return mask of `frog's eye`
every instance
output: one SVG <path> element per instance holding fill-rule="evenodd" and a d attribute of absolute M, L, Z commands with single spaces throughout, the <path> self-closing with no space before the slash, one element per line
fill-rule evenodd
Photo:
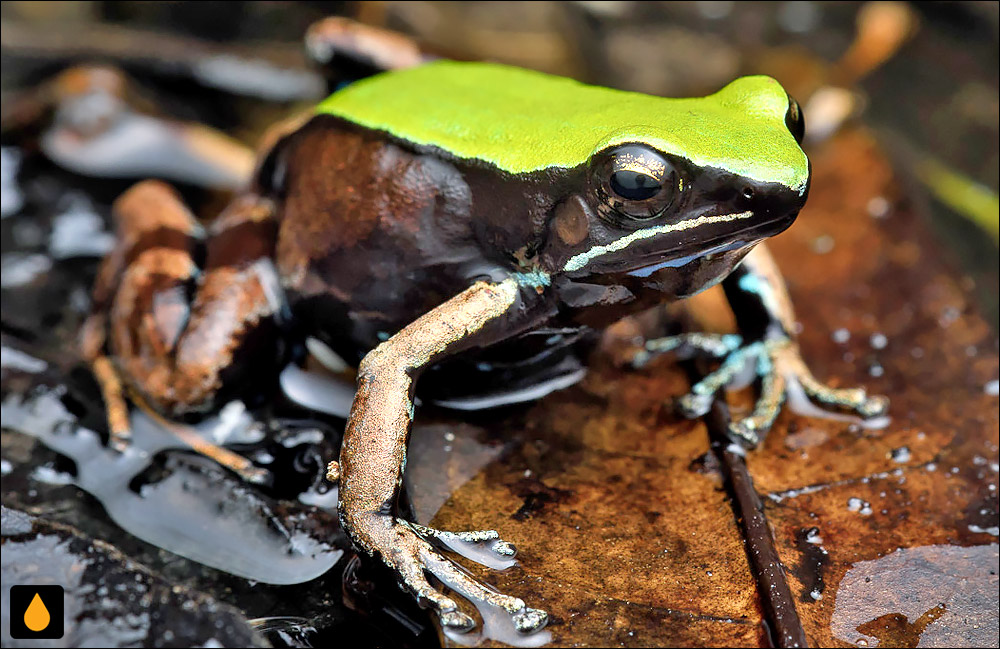
<path fill-rule="evenodd" d="M 610 208 L 610 215 L 635 220 L 648 220 L 659 216 L 672 204 L 677 186 L 676 173 L 669 161 L 661 154 L 647 146 L 639 144 L 626 144 L 598 153 L 591 163 L 594 183 L 599 198 L 605 208 Z"/>
<path fill-rule="evenodd" d="M 805 129 L 803 113 L 799 104 L 795 99 L 789 96 L 789 104 L 785 119 L 786 125 L 789 130 L 797 142 L 801 145 L 804 137 L 804 133 Z"/>

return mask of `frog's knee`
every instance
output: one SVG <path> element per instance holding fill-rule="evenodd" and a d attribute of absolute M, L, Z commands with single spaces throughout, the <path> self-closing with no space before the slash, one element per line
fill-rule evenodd
<path fill-rule="evenodd" d="M 132 186 L 114 202 L 112 209 L 119 231 L 119 237 L 125 243 L 133 243 L 143 235 L 158 232 L 168 236 L 171 231 L 184 236 L 201 237 L 202 228 L 174 188 L 168 184 L 157 180 L 144 180 Z"/>

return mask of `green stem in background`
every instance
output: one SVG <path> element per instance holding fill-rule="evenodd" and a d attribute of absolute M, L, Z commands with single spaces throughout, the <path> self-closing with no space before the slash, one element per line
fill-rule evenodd
<path fill-rule="evenodd" d="M 1000 243 L 1000 200 L 997 193 L 949 167 L 933 157 L 923 154 L 914 166 L 917 176 L 936 198 L 960 215 L 966 218 L 991 235 L 995 244 Z"/>

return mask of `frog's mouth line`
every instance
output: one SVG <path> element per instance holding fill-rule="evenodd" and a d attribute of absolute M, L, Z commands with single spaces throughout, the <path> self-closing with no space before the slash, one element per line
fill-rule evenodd
<path fill-rule="evenodd" d="M 608 244 L 597 246 L 571 257 L 563 267 L 563 272 L 572 272 L 582 269 L 598 257 L 623 250 L 633 244 L 658 235 L 698 228 L 714 224 L 725 223 L 753 218 L 755 212 L 749 211 L 739 213 L 718 215 L 706 215 L 673 223 L 637 230 Z"/>
<path fill-rule="evenodd" d="M 678 246 L 668 251 L 660 251 L 650 256 L 655 257 L 655 261 L 641 261 L 635 266 L 624 271 L 631 276 L 647 277 L 658 270 L 670 267 L 681 267 L 697 259 L 746 247 L 781 232 L 792 223 L 798 212 L 762 222 L 756 223 L 738 230 L 721 232 L 717 236 Z M 716 224 L 720 221 L 715 220 L 702 225 Z"/>

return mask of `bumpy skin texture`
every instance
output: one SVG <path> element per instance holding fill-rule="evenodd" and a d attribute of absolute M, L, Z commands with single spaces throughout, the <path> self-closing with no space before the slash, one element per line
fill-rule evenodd
<path fill-rule="evenodd" d="M 227 377 L 238 376 L 242 358 L 267 347 L 274 333 L 270 329 L 278 304 L 268 293 L 260 265 L 270 265 L 274 246 L 275 232 L 270 203 L 251 194 L 235 201 L 216 219 L 207 244 L 201 227 L 170 187 L 155 181 L 142 181 L 118 199 L 113 207 L 119 235 L 116 247 L 103 263 L 94 292 L 94 315 L 87 327 L 86 356 L 93 358 L 105 347 L 129 386 L 147 398 L 160 411 L 174 415 L 211 408 Z M 194 258 L 204 248 L 205 263 L 200 269 Z M 196 283 L 198 292 L 192 301 L 190 293 Z"/>
<path fill-rule="evenodd" d="M 533 631 L 545 624 L 545 614 L 473 581 L 433 545 L 448 535 L 412 525 L 396 513 L 416 390 L 432 398 L 461 399 L 481 390 L 517 390 L 580 376 L 577 352 L 589 332 L 631 313 L 723 283 L 748 338 L 682 337 L 649 342 L 641 361 L 663 351 L 691 349 L 719 356 L 723 366 L 682 400 L 690 414 L 698 416 L 743 360 L 756 359 L 763 385 L 758 409 L 730 432 L 752 445 L 760 440 L 784 399 L 786 380 L 796 379 L 819 401 L 876 415 L 880 407 L 860 391 L 829 391 L 808 374 L 791 337 L 792 313 L 780 277 L 758 243 L 791 225 L 808 191 L 808 163 L 785 124 L 790 100 L 772 80 L 752 77 L 702 100 L 670 100 L 614 93 L 540 75 L 500 69 L 499 76 L 523 79 L 542 102 L 563 91 L 577 100 L 557 144 L 508 156 L 504 148 L 553 137 L 552 106 L 535 121 L 510 115 L 516 129 L 477 129 L 484 120 L 499 119 L 482 82 L 497 72 L 496 66 L 460 67 L 470 73 L 477 94 L 466 98 L 459 68 L 435 63 L 429 75 L 447 84 L 438 103 L 404 71 L 363 82 L 334 96 L 300 128 L 280 130 L 262 159 L 252 187 L 226 210 L 205 240 L 193 218 L 163 185 L 141 183 L 116 204 L 122 242 L 106 262 L 94 294 L 97 308 L 85 332 L 85 348 L 99 375 L 112 363 L 129 388 L 169 415 L 202 409 L 248 374 L 230 370 L 242 360 L 252 365 L 255 379 L 276 357 L 279 326 L 323 339 L 358 369 L 359 387 L 346 428 L 339 464 L 332 462 L 329 475 L 340 482 L 340 519 L 358 547 L 385 562 L 420 600 L 434 607 L 447 627 L 468 630 L 473 621 L 425 579 L 427 572 L 472 601 L 502 609 L 520 631 Z M 609 202 L 611 179 L 601 159 L 630 173 L 637 161 L 614 146 L 623 137 L 652 151 L 666 208 L 634 220 L 621 214 L 622 194 Z M 675 130 L 665 125 L 616 127 L 655 108 L 678 119 Z M 362 111 L 357 98 L 390 97 L 403 90 L 401 109 Z M 502 556 L 511 552 L 492 530 L 465 535 Z M 111 384 L 102 380 L 110 409 L 122 415 Z M 496 102 L 512 101 L 509 87 L 494 88 Z M 712 147 L 698 129 L 722 129 Z M 620 99 L 626 112 L 616 116 L 611 107 Z M 603 111 L 596 122 L 586 109 Z"/>

